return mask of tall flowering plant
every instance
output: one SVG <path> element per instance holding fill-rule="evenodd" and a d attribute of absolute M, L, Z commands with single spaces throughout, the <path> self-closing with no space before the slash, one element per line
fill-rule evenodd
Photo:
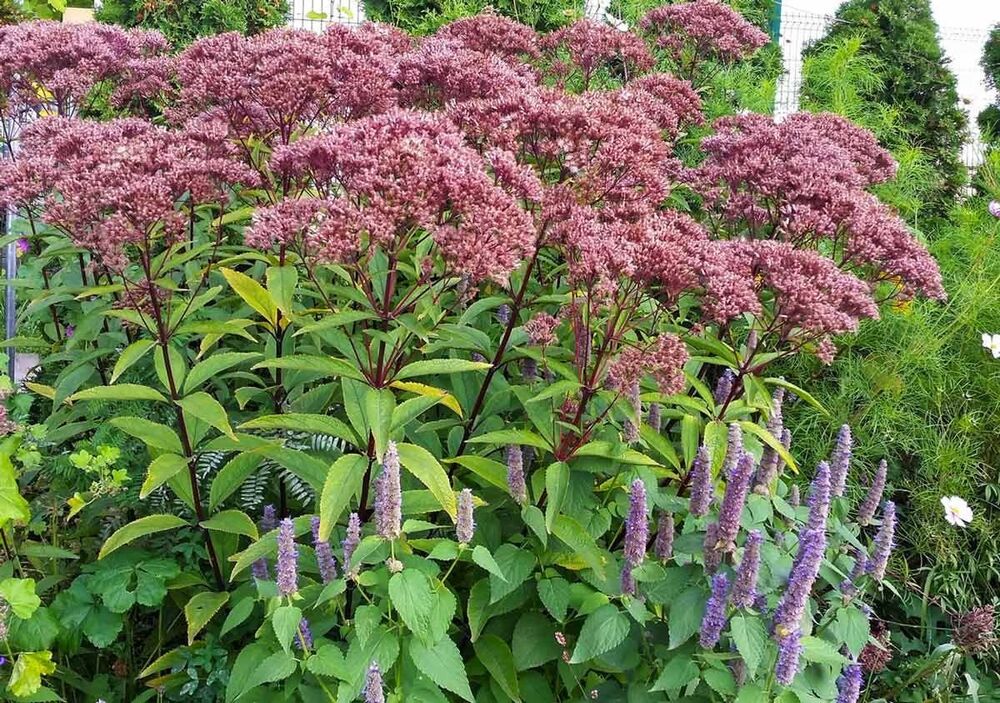
<path fill-rule="evenodd" d="M 374 24 L 315 35 L 288 30 L 201 40 L 157 67 L 156 119 L 45 117 L 24 129 L 22 157 L 0 167 L 0 198 L 43 225 L 35 235 L 64 266 L 50 306 L 61 315 L 88 301 L 71 340 L 45 324 L 32 342 L 51 351 L 31 388 L 52 432 L 63 438 L 84 436 L 103 421 L 143 443 L 140 516 L 76 505 L 73 514 L 110 523 L 99 559 L 152 540 L 191 543 L 187 575 L 170 582 L 188 631 L 137 677 L 163 691 L 182 688 L 175 664 L 203 643 L 221 646 L 231 670 L 225 700 L 267 699 L 280 689 L 304 700 L 542 700 L 695 694 L 767 701 L 776 696 L 857 697 L 853 660 L 868 640 L 864 589 L 887 578 L 895 509 L 873 494 L 856 510 L 841 493 L 851 463 L 849 431 L 813 478 L 807 506 L 793 498 L 794 454 L 781 414 L 786 392 L 811 403 L 807 391 L 763 373 L 771 361 L 799 351 L 832 356 L 835 336 L 852 331 L 888 297 L 943 294 L 933 260 L 866 188 L 892 176 L 893 163 L 871 136 L 836 116 L 799 114 L 778 126 L 762 116 L 727 118 L 702 142 L 691 131 L 704 123 L 699 93 L 686 79 L 704 57 L 733 62 L 762 43 L 758 33 L 729 11 L 715 30 L 706 20 L 724 10 L 711 0 L 698 0 L 674 12 L 653 11 L 637 35 L 585 20 L 546 35 L 492 14 L 461 20 L 419 40 Z M 682 77 L 651 72 L 653 50 L 673 50 Z"/>

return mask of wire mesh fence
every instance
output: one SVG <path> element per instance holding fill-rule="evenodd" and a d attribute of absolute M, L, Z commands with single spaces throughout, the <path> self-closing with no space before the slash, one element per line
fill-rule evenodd
<path fill-rule="evenodd" d="M 294 27 L 314 31 L 321 31 L 333 23 L 342 23 L 355 25 L 364 22 L 364 8 L 362 0 L 292 0 L 290 10 L 289 24 Z"/>

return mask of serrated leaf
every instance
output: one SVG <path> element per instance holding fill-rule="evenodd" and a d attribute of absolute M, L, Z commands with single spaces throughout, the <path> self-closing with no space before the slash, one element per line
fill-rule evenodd
<path fill-rule="evenodd" d="M 604 559 L 601 551 L 594 539 L 587 530 L 574 519 L 566 515 L 559 515 L 555 521 L 552 531 L 555 536 L 573 549 L 575 553 L 581 557 L 586 565 L 593 570 L 595 576 L 600 580 L 604 581 Z"/>
<path fill-rule="evenodd" d="M 395 381 L 389 386 L 400 390 L 416 394 L 419 396 L 433 398 L 453 411 L 460 417 L 463 417 L 463 411 L 457 399 L 453 395 L 442 389 L 427 385 L 415 382 L 403 381 Z"/>
<path fill-rule="evenodd" d="M 187 624 L 188 645 L 193 644 L 196 636 L 229 599 L 230 594 L 226 592 L 219 593 L 206 591 L 194 595 L 185 606 L 184 611 Z"/>
<path fill-rule="evenodd" d="M 505 642 L 495 635 L 485 635 L 473 643 L 477 658 L 508 697 L 517 703 L 521 701 L 516 668 L 511 651 Z"/>
<path fill-rule="evenodd" d="M 489 432 L 469 439 L 467 444 L 491 444 L 507 446 L 512 444 L 521 445 L 529 445 L 538 448 L 551 451 L 551 446 L 540 436 L 528 430 L 500 430 Z"/>
<path fill-rule="evenodd" d="M 71 402 L 95 400 L 116 401 L 141 401 L 145 400 L 152 401 L 166 402 L 167 400 L 161 393 L 150 387 L 136 384 L 119 384 L 111 386 L 97 386 L 77 392 L 67 398 L 65 402 Z"/>
<path fill-rule="evenodd" d="M 302 611 L 294 606 L 286 605 L 278 608 L 272 613 L 271 620 L 272 627 L 279 644 L 286 652 L 290 651 L 291 645 L 299 633 L 302 617 Z"/>
<path fill-rule="evenodd" d="M 265 368 L 274 369 L 281 368 L 316 373 L 324 376 L 341 377 L 350 379 L 363 380 L 361 372 L 348 362 L 338 358 L 306 355 L 294 355 L 285 357 L 270 359 L 258 363 L 252 368 L 257 369 Z"/>
<path fill-rule="evenodd" d="M 753 679 L 764 656 L 768 638 L 766 628 L 759 617 L 738 613 L 732 619 L 730 625 L 730 631 L 738 652 L 746 664 L 748 675 Z"/>
<path fill-rule="evenodd" d="M 52 660 L 52 653 L 48 651 L 41 652 L 23 652 L 19 654 L 12 670 L 8 688 L 11 693 L 20 698 L 25 698 L 34 694 L 41 688 L 41 676 L 55 673 L 56 665 Z"/>
<path fill-rule="evenodd" d="M 98 555 L 98 559 L 102 559 L 119 548 L 135 540 L 147 535 L 178 528 L 188 524 L 184 520 L 174 515 L 166 514 L 154 514 L 136 520 L 118 529 L 105 541 Z"/>
<path fill-rule="evenodd" d="M 830 642 L 811 636 L 805 636 L 801 638 L 802 652 L 802 656 L 806 661 L 841 666 L 847 662 L 847 658 L 839 652 L 837 647 Z"/>
<path fill-rule="evenodd" d="M 343 653 L 335 645 L 325 644 L 318 649 L 315 654 L 306 660 L 306 668 L 311 672 L 320 676 L 331 677 L 346 681 L 348 677 Z"/>
<path fill-rule="evenodd" d="M 570 586 L 567 580 L 560 577 L 538 580 L 537 588 L 540 599 L 550 614 L 559 622 L 564 622 L 566 618 L 570 596 Z"/>
<path fill-rule="evenodd" d="M 545 521 L 546 529 L 551 533 L 558 517 L 569 486 L 570 470 L 568 464 L 561 462 L 555 462 L 546 469 L 545 476 L 545 481 L 547 500 L 545 508 Z"/>
<path fill-rule="evenodd" d="M 669 630 L 669 648 L 673 649 L 681 645 L 700 629 L 701 622 L 707 597 L 705 592 L 701 588 L 693 587 L 682 592 L 670 605 L 670 610 L 668 622 Z"/>
<path fill-rule="evenodd" d="M 447 473 L 433 455 L 425 449 L 417 445 L 405 443 L 398 443 L 397 448 L 401 464 L 423 484 L 427 487 L 441 506 L 454 521 L 457 513 L 457 502 Z"/>
<path fill-rule="evenodd" d="M 244 622 L 252 614 L 255 604 L 255 599 L 249 596 L 242 599 L 231 609 L 223 623 L 219 632 L 220 638 Z"/>
<path fill-rule="evenodd" d="M 0 597 L 8 604 L 15 615 L 23 620 L 29 620 L 41 604 L 41 600 L 35 593 L 35 581 L 31 579 L 5 578 L 0 581 Z"/>
<path fill-rule="evenodd" d="M 178 454 L 183 454 L 181 442 L 175 431 L 168 426 L 142 418 L 127 416 L 121 416 L 110 419 L 110 424 L 129 435 L 141 440 L 150 447 Z"/>
<path fill-rule="evenodd" d="M 200 524 L 206 529 L 214 531 L 247 536 L 254 540 L 258 540 L 258 530 L 253 520 L 241 511 L 233 509 L 219 512 Z"/>
<path fill-rule="evenodd" d="M 576 664 L 583 663 L 601 655 L 613 649 L 622 643 L 627 636 L 630 628 L 628 617 L 621 613 L 615 605 L 609 603 L 602 606 L 589 615 L 583 625 L 571 658 L 569 663 Z"/>
<path fill-rule="evenodd" d="M 477 545 L 472 552 L 472 558 L 475 563 L 490 573 L 505 581 L 507 581 L 501 569 L 487 548 L 481 545 Z"/>
<path fill-rule="evenodd" d="M 263 459 L 263 455 L 256 451 L 240 453 L 224 465 L 212 481 L 209 499 L 209 510 L 213 511 L 240 487 L 245 480 L 252 474 Z"/>
<path fill-rule="evenodd" d="M 466 672 L 465 666 L 458 649 L 450 638 L 444 637 L 432 646 L 428 646 L 416 638 L 410 639 L 409 650 L 410 656 L 418 670 L 441 687 L 459 696 L 470 703 L 475 703 Z"/>
<path fill-rule="evenodd" d="M 367 458 L 361 455 L 352 454 L 340 457 L 331 465 L 320 496 L 320 538 L 327 540 L 342 514 L 349 504 L 351 499 L 359 490 L 368 467 Z"/>
<path fill-rule="evenodd" d="M 120 354 L 114 366 L 110 380 L 113 385 L 124 372 L 138 361 L 155 346 L 155 341 L 147 339 L 140 339 L 126 347 Z"/>
<path fill-rule="evenodd" d="M 205 382 L 224 371 L 235 366 L 260 358 L 261 354 L 254 352 L 224 352 L 212 355 L 195 365 L 188 374 L 184 383 L 184 394 L 190 393 L 198 388 Z"/>
<path fill-rule="evenodd" d="M 535 561 L 534 555 L 511 544 L 503 544 L 498 548 L 493 556 L 497 564 L 504 575 L 504 578 L 491 574 L 489 578 L 490 590 L 490 604 L 495 603 L 515 590 L 522 583 L 529 578 L 534 569 Z"/>
<path fill-rule="evenodd" d="M 867 642 L 870 634 L 870 621 L 859 609 L 852 607 L 843 607 L 838 610 L 834 621 L 830 627 L 836 638 L 847 646 L 852 655 L 857 657 Z"/>
<path fill-rule="evenodd" d="M 272 328 L 276 326 L 277 318 L 277 306 L 270 294 L 257 282 L 244 274 L 231 269 L 220 267 L 219 270 L 232 288 L 250 307 L 256 311 L 267 321 L 271 324 Z"/>
<path fill-rule="evenodd" d="M 405 569 L 389 578 L 388 591 L 392 604 L 410 631 L 423 641 L 430 643 L 432 639 L 431 621 L 435 605 L 436 597 L 430 582 L 423 573 L 415 569 Z"/>
<path fill-rule="evenodd" d="M 301 413 L 289 413 L 257 417 L 238 426 L 240 430 L 261 429 L 267 430 L 280 429 L 333 436 L 344 440 L 354 447 L 358 444 L 358 438 L 350 428 L 342 421 L 334 417 L 324 415 Z"/>
<path fill-rule="evenodd" d="M 514 628 L 511 647 L 515 666 L 518 671 L 523 671 L 546 664 L 559 658 L 563 649 L 555 640 L 555 628 L 552 622 L 539 612 L 529 611 L 522 614 Z"/>
<path fill-rule="evenodd" d="M 169 453 L 156 457 L 150 464 L 147 470 L 147 475 L 140 489 L 140 499 L 144 499 L 152 492 L 188 467 L 187 459 L 177 454 Z"/>
<path fill-rule="evenodd" d="M 491 367 L 490 363 L 458 359 L 431 359 L 413 362 L 402 368 L 395 376 L 395 380 L 401 380 L 421 376 L 459 373 L 464 372 L 485 370 Z"/>
<path fill-rule="evenodd" d="M 220 403 L 207 393 L 199 391 L 177 400 L 177 404 L 187 413 L 205 422 L 231 438 L 237 439 L 229 423 L 227 411 Z"/>

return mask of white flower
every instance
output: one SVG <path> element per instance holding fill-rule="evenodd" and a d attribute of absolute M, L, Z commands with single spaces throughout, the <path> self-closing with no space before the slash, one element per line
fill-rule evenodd
<path fill-rule="evenodd" d="M 973 519 L 973 512 L 965 500 L 957 496 L 943 496 L 940 501 L 945 510 L 945 518 L 948 523 L 958 527 L 966 527 Z"/>
<path fill-rule="evenodd" d="M 1000 358 L 1000 334 L 991 334 L 984 332 L 982 335 L 982 341 L 983 347 L 990 351 L 992 354 L 993 358 Z"/>

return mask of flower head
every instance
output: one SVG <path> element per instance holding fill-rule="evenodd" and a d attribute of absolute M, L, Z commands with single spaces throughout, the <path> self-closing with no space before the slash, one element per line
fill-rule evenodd
<path fill-rule="evenodd" d="M 320 519 L 317 515 L 311 519 L 311 528 L 313 537 L 315 554 L 320 575 L 322 581 L 325 585 L 336 579 L 337 575 L 336 561 L 333 554 L 331 546 L 327 540 L 320 539 L 319 531 Z"/>
<path fill-rule="evenodd" d="M 649 536 L 648 527 L 648 512 L 645 485 L 641 479 L 635 479 L 631 485 L 630 492 L 630 504 L 625 526 L 624 557 L 627 563 L 633 567 L 640 565 L 644 560 Z"/>
<path fill-rule="evenodd" d="M 343 564 L 345 573 L 352 570 L 351 559 L 354 552 L 360 542 L 361 525 L 358 513 L 352 512 L 349 517 L 345 538 L 342 543 L 343 553 Z"/>
<path fill-rule="evenodd" d="M 882 523 L 878 532 L 875 537 L 867 570 L 876 580 L 880 581 L 884 578 L 889 559 L 894 545 L 894 536 L 896 521 L 896 508 L 894 502 L 886 500 L 883 506 Z"/>
<path fill-rule="evenodd" d="M 1000 358 L 1000 334 L 992 334 L 984 332 L 982 335 L 982 345 L 992 354 L 993 358 Z"/>
<path fill-rule="evenodd" d="M 806 529 L 813 530 L 825 530 L 829 513 L 831 497 L 831 473 L 829 463 L 820 461 L 811 484 L 808 500 L 809 512 Z"/>
<path fill-rule="evenodd" d="M 748 453 L 744 452 L 729 475 L 719 514 L 719 532 L 718 537 L 721 548 L 725 551 L 729 551 L 733 548 L 739 529 L 742 515 L 750 489 L 750 484 L 753 477 L 754 467 L 753 457 Z"/>
<path fill-rule="evenodd" d="M 858 508 L 857 515 L 857 520 L 860 525 L 867 525 L 874 516 L 877 510 L 878 506 L 881 502 L 887 479 L 887 462 L 883 459 L 879 463 L 871 485 L 867 494 Z"/>
<path fill-rule="evenodd" d="M 779 684 L 787 686 L 793 681 L 798 672 L 802 650 L 800 629 L 796 629 L 778 639 L 778 656 L 775 668 L 775 679 Z"/>
<path fill-rule="evenodd" d="M 988 605 L 976 608 L 970 611 L 957 614 L 952 617 L 953 631 L 952 641 L 964 651 L 970 654 L 976 654 L 981 653 L 995 646 L 997 642 L 994 606 Z"/>
<path fill-rule="evenodd" d="M 381 671 L 377 663 L 373 661 L 368 670 L 365 683 L 364 690 L 365 703 L 385 703 L 384 691 L 382 675 Z"/>
<path fill-rule="evenodd" d="M 673 513 L 663 512 L 659 515 L 657 532 L 654 543 L 654 552 L 656 556 L 660 561 L 664 562 L 670 559 L 673 555 L 673 547 L 675 526 Z"/>
<path fill-rule="evenodd" d="M 943 496 L 940 501 L 944 508 L 945 514 L 945 518 L 948 523 L 957 527 L 965 527 L 973 521 L 973 514 L 972 510 L 966 501 L 960 497 L 956 496 Z"/>
<path fill-rule="evenodd" d="M 860 693 L 863 681 L 863 674 L 861 666 L 856 663 L 849 663 L 844 669 L 837 681 L 838 695 L 835 703 L 857 703 Z"/>
<path fill-rule="evenodd" d="M 852 437 L 849 425 L 845 424 L 840 428 L 835 446 L 830 459 L 830 480 L 832 497 L 838 497 L 842 495 L 845 489 L 852 455 Z"/>
<path fill-rule="evenodd" d="M 988 206 L 989 213 L 995 217 L 1000 218 L 1000 202 L 996 201 L 991 201 Z"/>
<path fill-rule="evenodd" d="M 786 589 L 775 610 L 774 619 L 774 632 L 779 642 L 791 633 L 799 631 L 802 618 L 805 613 L 810 593 L 821 567 L 826 546 L 826 535 L 822 529 L 806 529 L 800 532 L 798 550 L 793 563 Z"/>
<path fill-rule="evenodd" d="M 509 445 L 507 448 L 507 481 L 508 489 L 511 495 L 519 504 L 523 505 L 527 503 L 527 490 L 524 471 L 523 460 L 523 454 L 521 448 L 516 445 Z"/>
<path fill-rule="evenodd" d="M 736 379 L 736 375 L 732 370 L 727 368 L 719 378 L 714 389 L 713 394 L 716 405 L 722 405 L 729 399 L 732 392 L 734 383 Z"/>
<path fill-rule="evenodd" d="M 754 604 L 760 563 L 760 551 L 763 540 L 763 534 L 757 530 L 753 530 L 748 534 L 744 549 L 743 556 L 738 569 L 733 591 L 733 605 L 737 608 L 749 608 Z"/>
<path fill-rule="evenodd" d="M 389 540 L 396 539 L 401 534 L 402 510 L 402 497 L 400 481 L 400 462 L 395 442 L 390 440 L 384 453 L 382 471 L 377 480 L 374 505 L 375 511 L 376 530 L 379 536 Z"/>
<path fill-rule="evenodd" d="M 729 600 L 729 579 L 724 573 L 718 573 L 713 576 L 711 584 L 711 594 L 706 604 L 701 625 L 699 641 L 700 645 L 707 649 L 713 648 L 718 642 L 727 621 L 726 612 Z"/>
<path fill-rule="evenodd" d="M 711 473 L 711 458 L 707 447 L 702 445 L 698 451 L 690 469 L 690 481 L 691 489 L 689 505 L 689 512 L 692 516 L 699 517 L 707 514 L 714 494 L 714 488 Z"/>
<path fill-rule="evenodd" d="M 277 557 L 277 584 L 279 593 L 283 596 L 290 596 L 298 590 L 298 552 L 295 540 L 295 530 L 293 521 L 289 518 L 284 518 L 279 522 L 277 541 L 278 548 Z"/>

